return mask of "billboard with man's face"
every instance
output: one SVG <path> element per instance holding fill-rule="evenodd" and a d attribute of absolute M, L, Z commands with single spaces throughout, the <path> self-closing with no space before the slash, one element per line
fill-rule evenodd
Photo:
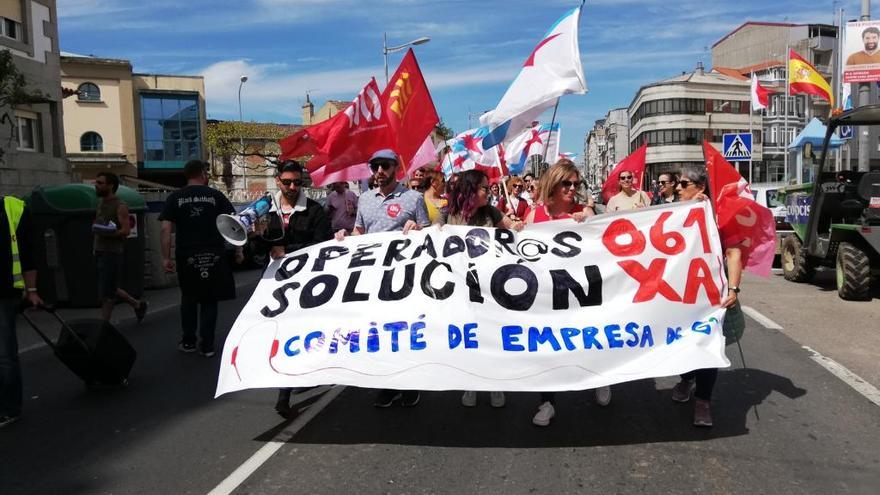
<path fill-rule="evenodd" d="M 843 49 L 844 58 L 843 69 L 843 83 L 855 83 L 880 81 L 880 21 L 856 21 L 847 23 L 845 35 L 845 43 Z"/>

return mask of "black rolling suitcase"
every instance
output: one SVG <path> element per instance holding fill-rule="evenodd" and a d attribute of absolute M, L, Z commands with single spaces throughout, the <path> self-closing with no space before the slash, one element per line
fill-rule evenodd
<path fill-rule="evenodd" d="M 61 323 L 61 330 L 57 342 L 53 342 L 38 327 L 25 311 L 22 314 L 24 318 L 53 350 L 58 359 L 85 382 L 86 386 L 90 388 L 100 385 L 112 385 L 127 386 L 129 373 L 136 358 L 136 352 L 125 337 L 111 323 L 98 319 L 85 319 L 66 322 L 53 309 L 46 309 Z"/>

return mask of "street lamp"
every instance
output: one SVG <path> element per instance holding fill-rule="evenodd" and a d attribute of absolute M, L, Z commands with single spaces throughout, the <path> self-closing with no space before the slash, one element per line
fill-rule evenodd
<path fill-rule="evenodd" d="M 404 44 L 392 47 L 387 47 L 387 33 L 383 33 L 383 50 L 386 84 L 387 86 L 389 80 L 388 67 L 388 54 L 400 51 L 407 47 L 427 43 L 431 39 L 428 37 L 421 37 Z"/>
<path fill-rule="evenodd" d="M 238 104 L 240 128 L 240 144 L 243 175 L 243 184 L 246 195 L 247 192 L 247 172 L 244 160 L 243 123 L 241 96 L 242 86 L 248 79 L 248 75 L 242 75 L 240 78 L 240 82 L 238 90 Z"/>

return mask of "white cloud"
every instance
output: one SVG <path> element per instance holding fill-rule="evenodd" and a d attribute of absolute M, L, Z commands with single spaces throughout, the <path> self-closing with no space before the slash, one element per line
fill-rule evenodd
<path fill-rule="evenodd" d="M 284 64 L 256 64 L 244 59 L 217 62 L 200 71 L 205 79 L 208 112 L 213 115 L 237 115 L 239 77 L 247 74 L 248 80 L 242 87 L 243 116 L 266 113 L 290 115 L 292 120 L 298 119 L 300 103 L 308 92 L 314 100 L 331 99 L 350 100 L 375 75 L 381 89 L 384 85 L 383 68 L 366 66 L 356 68 L 300 73 L 293 72 Z M 467 87 L 510 81 L 516 76 L 520 67 L 517 61 L 507 60 L 478 68 L 457 66 L 451 67 L 424 69 L 424 76 L 432 91 L 452 88 Z"/>

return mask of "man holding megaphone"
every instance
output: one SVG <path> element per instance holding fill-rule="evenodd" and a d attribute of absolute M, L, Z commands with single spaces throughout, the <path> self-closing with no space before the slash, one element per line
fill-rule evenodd
<path fill-rule="evenodd" d="M 232 269 L 225 251 L 226 245 L 216 226 L 217 216 L 235 213 L 232 203 L 222 193 L 208 186 L 208 164 L 199 160 L 191 160 L 183 167 L 188 185 L 168 195 L 164 209 L 159 218 L 161 222 L 161 244 L 164 270 L 170 273 L 177 271 L 182 298 L 180 306 L 182 335 L 178 350 L 187 353 L 198 351 L 205 357 L 215 356 L 214 336 L 218 312 L 218 301 L 234 299 L 236 294 Z M 175 259 L 171 260 L 171 237 L 172 227 L 176 227 L 175 250 Z M 236 262 L 241 263 L 243 256 L 242 248 L 238 246 L 235 253 Z M 198 340 L 196 332 L 198 326 Z"/>
<path fill-rule="evenodd" d="M 332 238 L 330 218 L 319 203 L 307 197 L 302 188 L 305 184 L 302 165 L 295 161 L 284 161 L 278 164 L 275 180 L 279 190 L 275 195 L 268 221 L 267 234 L 263 235 L 274 240 L 267 240 L 271 244 L 270 255 L 273 260 L 303 248 Z M 279 392 L 275 407 L 276 412 L 283 417 L 289 419 L 296 415 L 291 406 L 292 388 L 281 388 Z M 274 234 L 279 228 L 283 234 L 277 239 Z"/>

